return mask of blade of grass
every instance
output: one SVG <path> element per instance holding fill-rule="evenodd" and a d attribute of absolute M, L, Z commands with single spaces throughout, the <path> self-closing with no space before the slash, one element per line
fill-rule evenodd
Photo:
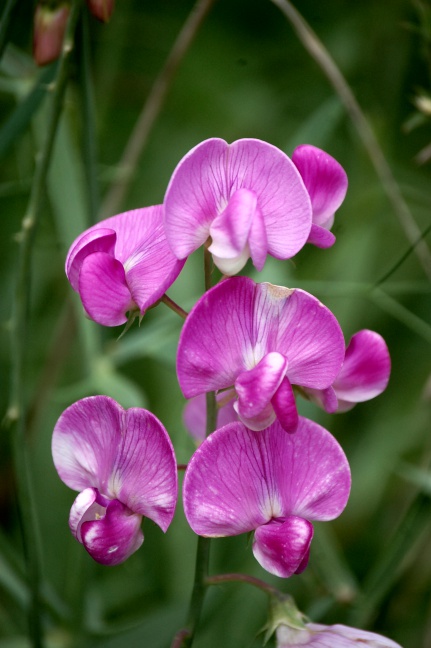
<path fill-rule="evenodd" d="M 40 551 L 34 494 L 27 438 L 25 391 L 25 361 L 29 311 L 33 245 L 35 234 L 43 210 L 43 195 L 57 128 L 69 75 L 69 63 L 73 46 L 73 38 L 81 6 L 81 0 L 75 0 L 72 6 L 50 106 L 49 125 L 37 162 L 29 201 L 19 237 L 20 244 L 11 328 L 12 372 L 11 397 L 7 417 L 11 429 L 14 463 L 17 485 L 22 529 L 31 594 L 31 603 L 29 611 L 29 635 L 34 648 L 42 648 L 44 643 L 41 624 Z"/>
<path fill-rule="evenodd" d="M 375 288 L 370 292 L 369 297 L 373 302 L 396 319 L 397 319 L 425 340 L 431 343 L 431 325 L 413 313 L 399 302 L 387 294 L 379 288 Z"/>
<path fill-rule="evenodd" d="M 100 201 L 100 196 L 97 173 L 97 153 L 94 98 L 92 77 L 91 72 L 91 57 L 89 16 L 89 12 L 83 12 L 82 20 L 81 39 L 81 57 L 80 74 L 81 96 L 83 131 L 82 137 L 83 141 L 83 156 L 85 177 L 89 204 L 90 222 L 92 224 L 96 222 Z"/>
<path fill-rule="evenodd" d="M 370 571 L 364 584 L 362 594 L 351 614 L 350 623 L 358 627 L 364 627 L 376 616 L 379 608 L 387 595 L 408 566 L 407 556 L 411 551 L 412 547 L 430 523 L 431 517 L 431 498 L 427 494 L 419 493 L 415 498 L 404 517 L 389 545 L 384 548 L 375 565 Z"/>
<path fill-rule="evenodd" d="M 289 0 L 269 0 L 281 10 L 293 27 L 301 43 L 318 65 L 326 76 L 345 107 L 346 111 L 355 127 L 372 163 L 386 195 L 401 225 L 408 240 L 414 248 L 426 276 L 431 280 L 431 253 L 426 243 L 421 237 L 421 233 L 405 200 L 377 139 L 356 98 L 340 70 L 324 45 L 310 26 Z"/>

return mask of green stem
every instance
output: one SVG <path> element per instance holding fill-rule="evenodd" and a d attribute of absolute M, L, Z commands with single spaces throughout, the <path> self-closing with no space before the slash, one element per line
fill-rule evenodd
<path fill-rule="evenodd" d="M 225 583 L 238 582 L 247 584 L 255 587 L 259 589 L 269 596 L 280 596 L 285 597 L 286 595 L 281 593 L 278 589 L 270 585 L 264 581 L 255 577 L 246 574 L 236 573 L 232 573 L 228 574 L 221 574 L 205 578 L 205 582 L 207 586 L 218 585 Z"/>
<path fill-rule="evenodd" d="M 177 314 L 184 320 L 188 317 L 188 313 L 177 304 L 166 294 L 164 294 L 161 299 L 161 301 Z"/>
<path fill-rule="evenodd" d="M 421 233 L 415 220 L 402 194 L 399 186 L 385 157 L 382 149 L 352 90 L 337 65 L 324 45 L 310 26 L 289 0 L 270 0 L 273 4 L 277 6 L 290 22 L 302 44 L 324 73 L 342 102 L 366 150 L 384 191 L 394 211 L 407 238 L 413 247 L 427 277 L 431 280 L 431 253 L 426 243 L 421 237 Z"/>
<path fill-rule="evenodd" d="M 425 229 L 418 238 L 417 240 L 410 245 L 406 251 L 390 269 L 375 283 L 373 287 L 375 288 L 379 287 L 382 283 L 386 282 L 388 278 L 392 276 L 396 271 L 406 260 L 414 250 L 417 245 L 426 237 L 431 230 L 431 223 Z"/>
<path fill-rule="evenodd" d="M 92 224 L 96 222 L 100 203 L 99 189 L 97 175 L 97 154 L 94 100 L 93 85 L 91 76 L 89 12 L 85 11 L 82 15 L 81 56 L 81 63 L 80 68 L 81 76 L 83 123 L 83 159 L 88 191 L 89 210 Z"/>
<path fill-rule="evenodd" d="M 20 244 L 11 329 L 12 367 L 11 397 L 7 418 L 12 427 L 13 452 L 23 537 L 31 596 L 29 615 L 30 636 L 33 648 L 42 648 L 43 644 L 41 621 L 40 564 L 40 554 L 36 513 L 29 455 L 26 406 L 24 398 L 25 378 L 25 359 L 30 297 L 30 286 L 34 237 L 42 213 L 45 186 L 56 132 L 68 78 L 69 59 L 73 48 L 73 39 L 82 0 L 75 0 L 71 11 L 56 80 L 53 86 L 47 133 L 42 149 L 37 158 L 37 162 L 28 205 L 18 239 Z"/>
<path fill-rule="evenodd" d="M 7 38 L 9 25 L 11 16 L 14 8 L 18 0 L 8 0 L 5 6 L 1 17 L 0 28 L 0 59 L 2 56 L 7 43 Z"/>
<path fill-rule="evenodd" d="M 206 538 L 198 536 L 195 570 L 195 580 L 190 603 L 187 623 L 188 635 L 183 643 L 184 647 L 191 647 L 193 642 L 202 611 L 206 588 L 206 578 L 208 573 L 210 544 L 210 538 Z"/>
<path fill-rule="evenodd" d="M 194 583 L 190 603 L 186 628 L 179 631 L 174 638 L 171 648 L 191 648 L 202 611 L 207 584 L 209 562 L 210 538 L 206 538 L 198 536 Z M 216 405 L 215 392 L 210 392 L 206 394 L 206 437 L 216 429 L 216 424 L 217 410 Z M 204 251 L 204 274 L 205 290 L 209 290 L 212 285 L 212 273 L 213 267 L 211 255 L 205 246 Z"/>
<path fill-rule="evenodd" d="M 212 286 L 212 276 L 214 268 L 213 259 L 212 261 L 212 256 L 207 247 L 207 243 L 204 247 L 204 267 L 205 287 L 205 291 L 208 291 Z"/>

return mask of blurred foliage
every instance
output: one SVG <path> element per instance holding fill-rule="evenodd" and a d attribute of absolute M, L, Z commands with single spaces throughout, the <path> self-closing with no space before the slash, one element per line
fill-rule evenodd
<path fill-rule="evenodd" d="M 332 418 L 304 401 L 301 412 L 326 426 L 340 440 L 352 465 L 353 481 L 352 497 L 344 514 L 327 529 L 317 528 L 309 568 L 303 575 L 284 581 L 266 575 L 253 558 L 245 537 L 221 539 L 212 545 L 211 572 L 241 571 L 266 579 L 295 597 L 299 606 L 317 622 L 355 624 L 386 634 L 407 648 L 428 648 L 431 644 L 431 471 L 430 399 L 431 287 L 414 252 L 374 291 L 370 288 L 395 265 L 410 246 L 375 173 L 360 138 L 318 65 L 304 50 L 285 18 L 271 2 L 219 0 L 205 21 L 179 69 L 138 164 L 122 210 L 161 202 L 171 173 L 182 155 L 204 138 L 216 136 L 230 141 L 243 137 L 263 138 L 289 153 L 299 143 L 312 143 L 325 149 L 341 162 L 349 176 L 349 194 L 335 221 L 336 246 L 326 251 L 307 247 L 291 262 L 268 261 L 259 280 L 303 288 L 317 295 L 337 315 L 347 339 L 360 328 L 374 328 L 386 338 L 394 364 L 389 388 L 380 398 Z M 44 211 L 34 244 L 26 366 L 27 422 L 43 560 L 43 595 L 47 646 L 166 647 L 184 622 L 193 576 L 196 539 L 185 521 L 180 502 L 167 536 L 146 520 L 144 547 L 124 564 L 110 569 L 94 564 L 68 532 L 67 518 L 74 495 L 59 481 L 50 457 L 51 430 L 63 409 L 78 398 L 94 393 L 110 394 L 124 406 L 147 405 L 162 421 L 173 438 L 179 462 L 186 462 L 194 449 L 180 421 L 183 401 L 175 376 L 175 352 L 181 321 L 161 304 L 118 341 L 119 330 L 106 330 L 85 319 L 64 275 L 64 258 L 71 241 L 93 221 L 94 205 L 116 179 L 119 159 L 147 96 L 192 5 L 191 1 L 121 0 L 108 26 L 90 19 L 78 29 L 70 80 L 44 198 Z M 422 98 L 431 92 L 431 6 L 428 0 L 393 0 L 388 3 L 298 0 L 295 5 L 326 45 L 351 86 L 381 146 L 421 232 L 431 224 L 430 162 L 418 166 L 417 154 L 431 143 L 431 119 Z M 8 339 L 18 247 L 16 239 L 28 201 L 36 154 L 47 125 L 46 105 L 56 64 L 39 71 L 31 60 L 33 1 L 19 0 L 11 16 L 0 72 L 0 209 L 2 228 L 0 263 L 2 344 L 0 355 L 2 382 L 0 397 L 2 415 L 7 411 L 11 360 Z M 28 598 L 8 431 L 3 430 L 0 442 L 0 648 L 25 647 Z M 210 588 L 195 648 L 259 646 L 267 608 L 263 594 L 239 584 Z M 201 250 L 191 257 L 169 295 L 187 309 L 203 291 Z M 89 130 L 93 106 L 95 133 Z"/>

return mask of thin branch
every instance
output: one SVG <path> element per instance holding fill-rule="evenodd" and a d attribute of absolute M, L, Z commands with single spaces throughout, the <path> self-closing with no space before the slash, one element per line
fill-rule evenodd
<path fill-rule="evenodd" d="M 43 209 L 45 185 L 52 154 L 54 142 L 68 80 L 69 61 L 73 47 L 74 34 L 81 6 L 81 0 L 75 0 L 70 14 L 56 79 L 52 87 L 52 97 L 48 119 L 48 125 L 41 152 L 38 156 L 29 201 L 18 238 L 20 244 L 11 328 L 12 366 L 11 399 L 6 419 L 11 425 L 11 437 L 13 441 L 13 454 L 23 538 L 31 597 L 31 603 L 29 609 L 29 637 L 33 648 L 43 648 L 43 633 L 41 625 L 40 554 L 37 521 L 29 453 L 26 419 L 25 388 L 25 357 L 27 346 L 28 323 L 33 249 L 35 234 Z"/>
<path fill-rule="evenodd" d="M 188 317 L 188 313 L 177 304 L 166 294 L 164 294 L 161 299 L 161 301 L 177 314 L 184 320 Z"/>
<path fill-rule="evenodd" d="M 151 130 L 159 114 L 179 66 L 182 61 L 206 16 L 216 0 L 197 0 L 197 1 L 178 35 L 163 67 L 152 88 L 130 137 L 118 166 L 118 177 L 105 198 L 101 211 L 101 218 L 105 218 L 117 212 L 120 208 L 134 174 L 137 165 L 146 143 Z"/>
<path fill-rule="evenodd" d="M 379 143 L 349 85 L 326 48 L 309 25 L 295 8 L 289 0 L 271 0 L 282 12 L 287 18 L 295 30 L 300 41 L 325 74 L 343 103 L 348 114 L 357 131 L 368 154 L 378 177 L 409 242 L 414 246 L 419 260 L 427 277 L 431 280 L 431 254 L 426 242 L 422 240 L 421 233 L 393 175 L 392 171 L 384 155 Z"/>
<path fill-rule="evenodd" d="M 237 582 L 247 584 L 256 587 L 265 593 L 270 596 L 282 597 L 286 597 L 286 595 L 282 593 L 276 588 L 260 579 L 246 574 L 236 573 L 231 573 L 227 574 L 220 574 L 206 578 L 205 582 L 207 586 L 214 585 L 218 585 L 226 583 L 233 583 Z"/>

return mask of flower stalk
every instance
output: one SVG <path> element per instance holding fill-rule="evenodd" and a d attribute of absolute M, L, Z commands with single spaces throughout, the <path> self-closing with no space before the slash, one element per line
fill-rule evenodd
<path fill-rule="evenodd" d="M 32 481 L 28 448 L 26 405 L 24 400 L 26 343 L 27 339 L 33 247 L 34 239 L 43 208 L 43 195 L 58 124 L 68 80 L 69 63 L 73 49 L 74 35 L 81 7 L 81 0 L 74 0 L 69 18 L 56 80 L 53 85 L 47 130 L 42 148 L 37 158 L 35 173 L 27 208 L 18 237 L 19 247 L 18 263 L 11 328 L 12 366 L 11 397 L 6 419 L 11 425 L 11 430 L 18 495 L 31 596 L 29 615 L 30 635 L 33 648 L 43 648 L 43 634 L 41 625 L 40 556 Z"/>

